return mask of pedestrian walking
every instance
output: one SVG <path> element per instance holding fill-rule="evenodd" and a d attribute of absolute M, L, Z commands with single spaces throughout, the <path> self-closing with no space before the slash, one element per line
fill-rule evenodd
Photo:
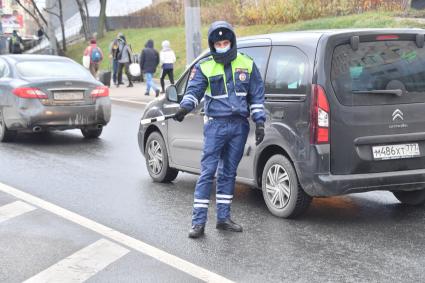
<path fill-rule="evenodd" d="M 174 84 L 174 76 L 173 74 L 174 64 L 176 61 L 176 57 L 174 52 L 170 47 L 170 41 L 166 40 L 162 42 L 162 49 L 160 53 L 160 61 L 162 70 L 160 79 L 161 87 L 161 93 L 165 93 L 165 84 L 164 80 L 167 75 L 169 80 L 171 84 Z"/>
<path fill-rule="evenodd" d="M 14 54 L 22 54 L 23 50 L 23 43 L 22 39 L 18 34 L 16 30 L 13 30 L 12 35 L 10 38 L 9 43 L 9 53 Z"/>
<path fill-rule="evenodd" d="M 132 62 L 132 51 L 126 40 L 124 35 L 123 34 L 120 38 L 122 41 L 122 48 L 120 48 L 117 59 L 118 59 L 118 75 L 117 82 L 116 86 L 119 87 L 120 84 L 123 84 L 122 79 L 123 70 L 124 70 L 128 80 L 128 84 L 127 87 L 133 87 L 133 84 L 131 80 L 131 76 L 129 72 L 129 66 Z"/>
<path fill-rule="evenodd" d="M 99 68 L 100 64 L 103 59 L 103 53 L 101 49 L 97 45 L 96 39 L 91 39 L 90 42 L 89 46 L 87 46 L 84 52 L 84 56 L 89 56 L 90 58 L 90 62 L 89 69 L 91 74 L 96 78 Z"/>
<path fill-rule="evenodd" d="M 159 56 L 158 52 L 154 48 L 154 43 L 151 39 L 146 42 L 145 47 L 140 54 L 140 58 L 139 62 L 141 71 L 144 73 L 147 86 L 146 90 L 145 95 L 149 95 L 151 87 L 155 92 L 157 98 L 160 92 L 153 80 L 153 76 L 159 63 Z"/>
<path fill-rule="evenodd" d="M 210 201 L 210 194 L 214 177 L 217 171 L 216 194 L 217 218 L 216 228 L 236 232 L 242 232 L 242 226 L 231 220 L 231 205 L 234 194 L 234 187 L 237 168 L 242 157 L 250 126 L 247 118 L 251 115 L 252 120 L 256 123 L 255 137 L 257 146 L 264 138 L 264 123 L 266 119 L 264 108 L 264 84 L 258 69 L 256 65 L 250 57 L 237 52 L 236 37 L 231 25 L 223 21 L 219 21 L 212 24 L 208 33 L 208 45 L 212 54 L 195 65 L 191 72 L 186 92 L 175 115 L 174 119 L 181 122 L 187 113 L 194 109 L 203 97 L 205 107 L 204 142 L 203 153 L 201 161 L 201 173 L 195 188 L 192 218 L 192 226 L 189 232 L 189 237 L 197 238 L 203 235 L 207 218 L 207 212 Z"/>
<path fill-rule="evenodd" d="M 120 38 L 124 35 L 120 32 L 114 40 L 110 43 L 109 50 L 109 56 L 112 62 L 112 79 L 115 86 L 117 83 L 117 78 L 119 62 L 118 57 L 119 51 L 123 49 L 124 45 L 124 41 Z"/>

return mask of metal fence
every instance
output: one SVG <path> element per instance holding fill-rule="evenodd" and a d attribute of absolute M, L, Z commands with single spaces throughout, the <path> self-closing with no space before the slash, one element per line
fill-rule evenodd
<path fill-rule="evenodd" d="M 160 21 L 160 16 L 156 15 L 153 15 L 148 17 L 130 16 L 123 16 L 107 17 L 105 26 L 107 30 L 115 30 L 133 28 L 140 28 L 153 27 L 158 26 L 158 21 Z M 97 17 L 90 17 L 89 22 L 91 31 L 96 31 L 98 26 L 99 18 Z"/>

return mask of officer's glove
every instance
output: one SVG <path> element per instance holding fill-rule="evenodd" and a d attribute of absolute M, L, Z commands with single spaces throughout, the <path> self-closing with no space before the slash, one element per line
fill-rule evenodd
<path fill-rule="evenodd" d="M 183 121 L 185 116 L 187 115 L 189 111 L 186 109 L 182 107 L 179 107 L 178 111 L 175 114 L 173 118 L 175 120 L 179 122 L 182 122 Z"/>
<path fill-rule="evenodd" d="M 263 140 L 265 135 L 264 124 L 264 123 L 259 122 L 261 123 L 256 123 L 256 124 L 255 136 L 256 142 L 257 147 Z"/>

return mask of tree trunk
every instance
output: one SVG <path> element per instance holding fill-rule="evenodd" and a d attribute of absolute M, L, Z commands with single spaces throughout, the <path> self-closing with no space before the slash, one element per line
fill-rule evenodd
<path fill-rule="evenodd" d="M 85 11 L 81 2 L 81 0 L 76 0 L 76 2 L 78 6 L 79 11 L 82 23 L 82 27 L 85 39 L 87 42 L 89 39 L 89 29 L 87 25 L 87 17 Z"/>
<path fill-rule="evenodd" d="M 37 15 L 37 14 L 30 11 L 29 8 L 25 7 L 20 1 L 21 0 L 16 0 L 16 3 L 23 8 L 25 12 L 33 18 L 37 24 L 38 27 L 42 29 L 44 29 L 45 26 L 44 26 L 43 25 L 40 21 L 40 19 Z M 44 18 L 40 18 L 45 22 L 43 23 L 46 25 L 47 24 Z M 36 7 L 32 7 L 34 8 L 35 11 L 36 9 Z M 34 2 L 33 6 L 35 4 Z M 46 36 L 47 38 L 47 35 Z"/>
<path fill-rule="evenodd" d="M 92 32 L 90 21 L 90 16 L 88 7 L 87 2 L 87 0 L 82 0 L 83 2 L 86 14 L 86 23 L 87 29 L 89 34 L 93 33 Z"/>
<path fill-rule="evenodd" d="M 104 35 L 105 26 L 106 18 L 106 6 L 107 0 L 99 0 L 100 2 L 100 9 L 98 27 L 97 36 L 99 39 L 103 37 Z"/>
<path fill-rule="evenodd" d="M 59 4 L 59 18 L 61 26 L 62 38 L 62 49 L 65 53 L 67 50 L 66 41 L 65 28 L 64 24 L 63 15 L 62 0 L 58 0 Z"/>
<path fill-rule="evenodd" d="M 37 5 L 34 0 L 31 0 L 31 2 L 33 5 L 34 9 L 36 12 L 36 13 L 41 20 L 47 25 L 47 22 L 43 15 L 40 11 Z"/>

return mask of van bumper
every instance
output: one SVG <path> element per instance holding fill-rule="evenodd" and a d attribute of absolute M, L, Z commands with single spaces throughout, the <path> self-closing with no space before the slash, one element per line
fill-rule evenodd
<path fill-rule="evenodd" d="M 318 174 L 313 177 L 312 186 L 307 186 L 305 189 L 308 194 L 312 196 L 330 196 L 346 194 L 379 190 L 398 191 L 411 191 L 425 188 L 425 169 L 419 169 L 415 170 L 397 171 L 390 172 L 374 173 L 360 174 L 344 175 Z"/>

